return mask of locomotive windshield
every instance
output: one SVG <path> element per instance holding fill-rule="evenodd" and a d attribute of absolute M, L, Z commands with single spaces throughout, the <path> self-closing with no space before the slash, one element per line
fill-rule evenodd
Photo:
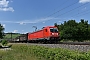
<path fill-rule="evenodd" d="M 58 32 L 58 29 L 56 28 L 50 28 L 50 32 Z"/>

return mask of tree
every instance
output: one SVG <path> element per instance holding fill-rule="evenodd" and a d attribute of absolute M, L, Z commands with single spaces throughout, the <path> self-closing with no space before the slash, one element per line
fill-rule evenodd
<path fill-rule="evenodd" d="M 88 33 L 89 35 L 88 30 L 88 21 L 86 21 L 83 19 L 80 20 L 82 21 L 78 23 L 78 28 L 77 26 L 78 30 L 78 33 L 77 31 L 78 37 L 79 39 L 83 40 L 87 40 L 89 38 Z"/>
<path fill-rule="evenodd" d="M 2 39 L 4 35 L 4 28 L 0 23 L 0 39 Z"/>
<path fill-rule="evenodd" d="M 62 39 L 74 39 L 75 37 L 75 33 L 76 35 L 75 31 L 78 29 L 76 29 L 77 25 L 77 22 L 74 20 L 68 20 L 70 21 L 65 22 L 67 21 L 64 21 L 64 24 L 59 25 L 60 31 L 60 35 Z"/>
<path fill-rule="evenodd" d="M 64 21 L 63 25 L 61 22 L 61 25 L 54 24 L 57 26 L 58 26 L 58 27 L 60 34 L 61 39 L 63 39 L 76 40 L 81 41 L 90 39 L 90 23 L 89 25 L 87 20 L 86 22 L 84 19 L 81 19 L 81 21 L 77 23 L 75 20 L 72 20 Z"/>

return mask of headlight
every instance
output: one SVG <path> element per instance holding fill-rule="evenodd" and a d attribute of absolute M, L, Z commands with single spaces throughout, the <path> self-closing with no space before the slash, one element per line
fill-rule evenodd
<path fill-rule="evenodd" d="M 51 34 L 54 35 L 54 33 Z"/>
<path fill-rule="evenodd" d="M 55 34 L 58 35 L 58 34 L 59 33 Z"/>

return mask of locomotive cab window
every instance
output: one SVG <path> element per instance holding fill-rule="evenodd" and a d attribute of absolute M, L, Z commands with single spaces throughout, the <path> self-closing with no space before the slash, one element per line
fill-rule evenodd
<path fill-rule="evenodd" d="M 50 32 L 58 32 L 58 29 L 56 28 L 50 28 Z"/>

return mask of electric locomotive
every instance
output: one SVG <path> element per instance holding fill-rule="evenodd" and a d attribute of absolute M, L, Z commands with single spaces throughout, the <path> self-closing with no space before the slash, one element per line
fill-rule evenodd
<path fill-rule="evenodd" d="M 41 30 L 40 30 L 30 33 L 29 32 L 27 36 L 29 37 L 27 37 L 29 42 L 30 41 L 41 42 L 56 42 L 60 40 L 60 37 L 57 27 L 53 26 L 49 26 L 45 27 Z"/>

